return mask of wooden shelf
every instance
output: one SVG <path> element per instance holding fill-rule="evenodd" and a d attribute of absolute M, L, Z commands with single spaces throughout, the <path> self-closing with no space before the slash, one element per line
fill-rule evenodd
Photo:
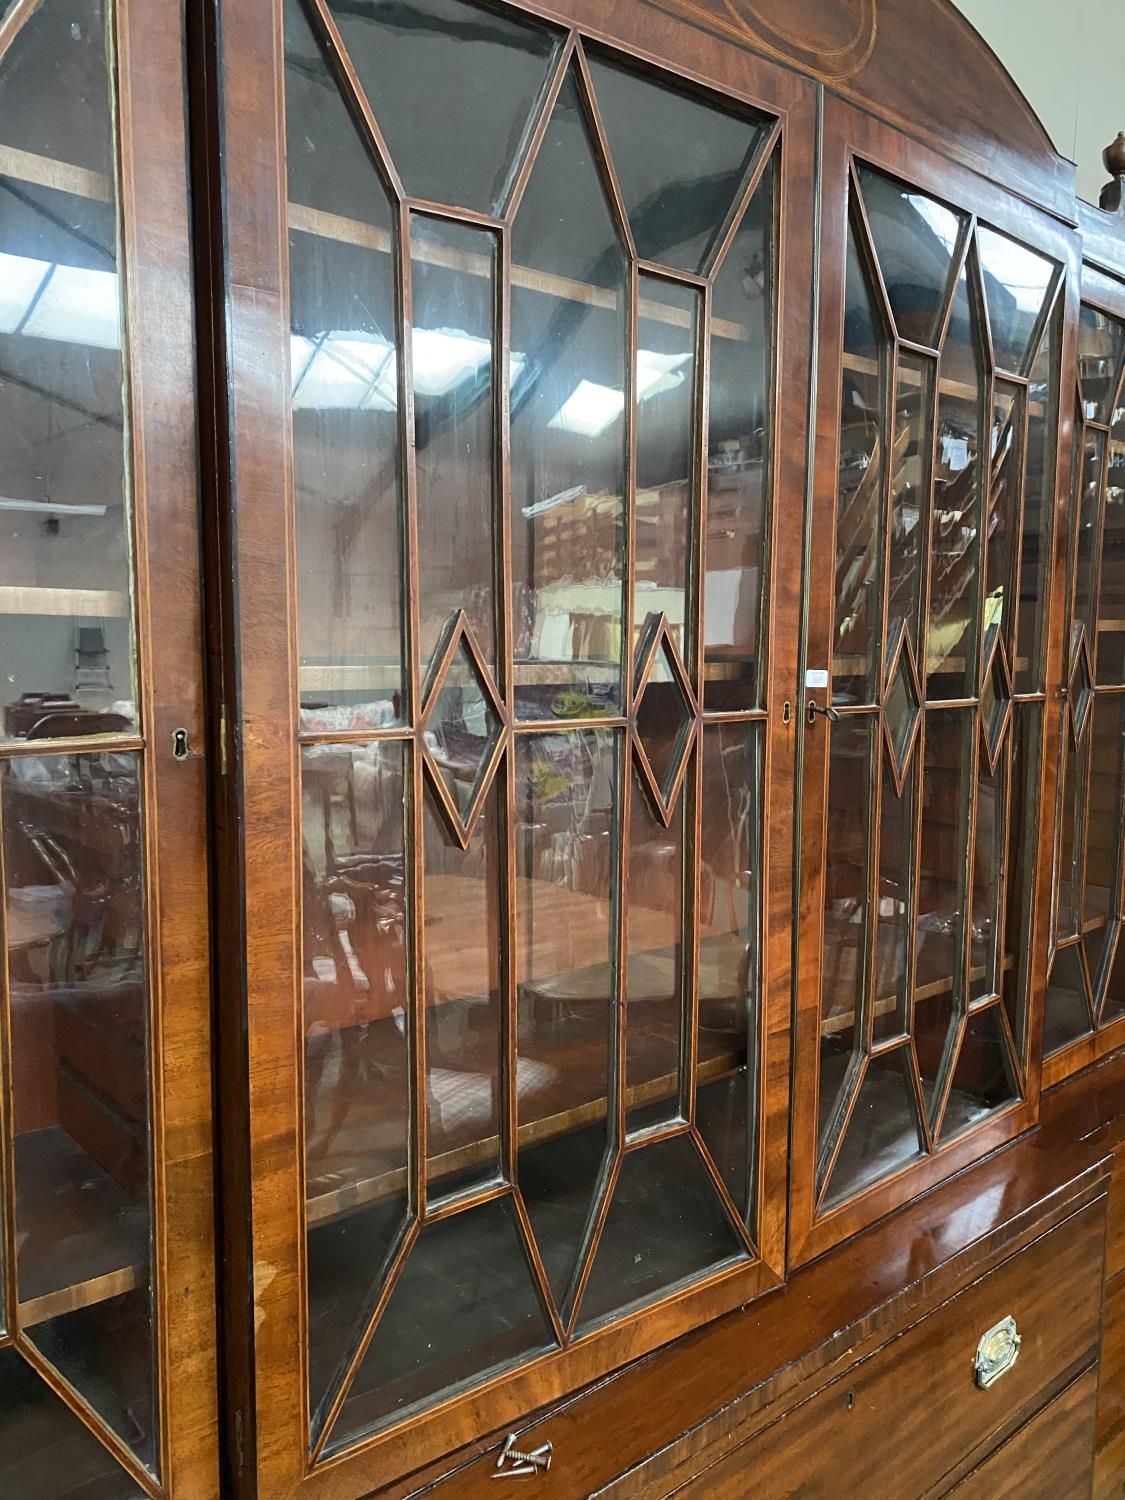
<path fill-rule="evenodd" d="M 21 1327 L 30 1327 L 145 1286 L 149 1273 L 149 1228 L 147 1203 L 130 1196 L 83 1152 L 60 1126 L 52 1126 L 15 1137 L 16 1218 L 20 1239 L 18 1255 L 18 1316 Z"/>

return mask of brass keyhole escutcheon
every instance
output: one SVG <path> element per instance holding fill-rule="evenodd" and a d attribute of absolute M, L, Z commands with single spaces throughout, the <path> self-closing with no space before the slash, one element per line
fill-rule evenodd
<path fill-rule="evenodd" d="M 179 761 L 186 761 L 190 755 L 190 748 L 187 729 L 183 728 L 178 728 L 172 731 L 172 748 L 173 758 Z"/>

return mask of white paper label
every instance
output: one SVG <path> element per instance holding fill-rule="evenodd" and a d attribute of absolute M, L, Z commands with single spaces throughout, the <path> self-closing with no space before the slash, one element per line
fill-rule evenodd
<path fill-rule="evenodd" d="M 829 676 L 826 669 L 811 669 L 806 672 L 805 686 L 809 690 L 827 688 L 829 683 Z"/>

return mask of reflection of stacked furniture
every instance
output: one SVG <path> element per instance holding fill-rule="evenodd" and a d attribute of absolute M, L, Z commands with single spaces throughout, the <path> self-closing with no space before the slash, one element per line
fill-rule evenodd
<path fill-rule="evenodd" d="M 25 693 L 14 703 L 6 706 L 4 712 L 4 732 L 10 738 L 47 739 L 109 733 L 129 728 L 129 720 L 118 713 L 94 711 L 84 707 L 65 693 L 30 693 Z"/>
<path fill-rule="evenodd" d="M 9 773 L 5 795 L 13 1055 L 17 1060 L 15 1131 L 21 1231 L 20 1298 L 24 1322 L 35 1322 L 130 1289 L 144 1273 L 147 1169 L 148 1084 L 142 902 L 135 780 L 115 773 L 111 762 L 83 756 L 70 762 L 30 762 L 39 771 L 50 767 L 50 779 L 21 777 L 19 764 Z"/>

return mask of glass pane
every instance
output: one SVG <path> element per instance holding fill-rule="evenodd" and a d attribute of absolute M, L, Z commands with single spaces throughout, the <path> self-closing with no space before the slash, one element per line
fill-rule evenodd
<path fill-rule="evenodd" d="M 590 67 L 610 149 L 639 257 L 695 272 L 702 270 L 735 205 L 763 132 L 760 124 L 691 95 L 593 56 Z"/>
<path fill-rule="evenodd" d="M 870 906 L 875 756 L 881 755 L 879 718 L 875 715 L 848 716 L 830 728 L 822 963 L 820 1097 L 823 1126 L 846 1081 L 853 1053 L 863 1052 L 865 1044 L 865 1017 L 868 994 L 867 966 L 872 923 Z"/>
<path fill-rule="evenodd" d="M 827 1193 L 825 1208 L 830 1208 L 897 1171 L 923 1153 L 912 1075 L 907 1051 L 901 1048 L 868 1060 L 859 1095 L 845 1135 Z"/>
<path fill-rule="evenodd" d="M 610 1031 L 614 1023 L 615 881 L 619 818 L 617 739 L 612 734 L 582 732 L 528 735 L 517 740 L 515 780 L 517 915 L 519 1181 L 554 1292 L 561 1302 L 576 1266 L 605 1151 Z"/>
<path fill-rule="evenodd" d="M 704 703 L 709 712 L 758 706 L 763 690 L 762 650 L 773 427 L 772 377 L 776 278 L 774 239 L 777 157 L 770 163 L 717 274 L 713 290 L 710 354 L 704 609 L 705 666 Z"/>
<path fill-rule="evenodd" d="M 621 697 L 625 452 L 624 429 L 627 266 L 572 71 L 562 89 L 516 217 L 512 236 L 511 419 L 512 567 L 517 713 L 523 719 L 584 716 L 620 710 Z"/>
<path fill-rule="evenodd" d="M 1000 944 L 1006 882 L 1004 862 L 1006 850 L 1006 793 L 1007 777 L 1006 752 L 1001 752 L 996 771 L 991 772 L 984 754 L 978 754 L 972 887 L 969 994 L 972 1001 L 1000 993 Z"/>
<path fill-rule="evenodd" d="M 1054 284 L 1057 267 L 1043 256 L 991 229 L 980 225 L 976 234 L 994 355 L 998 369 L 1024 375 L 1033 347 L 1033 341 L 1048 295 Z"/>
<path fill-rule="evenodd" d="M 1016 655 L 1014 672 L 1017 691 L 1039 691 L 1044 683 L 1047 581 L 1049 576 L 1054 503 L 1056 491 L 1056 448 L 1058 424 L 1059 352 L 1061 345 L 1062 300 L 1048 324 L 1031 372 L 1027 401 L 1027 432 Z"/>
<path fill-rule="evenodd" d="M 484 659 L 494 669 L 496 637 L 494 577 L 494 392 L 493 369 L 496 245 L 492 232 L 415 214 L 411 219 L 412 367 L 415 436 L 421 666 L 424 675 L 448 620 L 463 609 Z"/>
<path fill-rule="evenodd" d="M 1088 756 L 1088 745 L 1076 749 L 1064 720 L 1062 728 L 1063 737 L 1059 805 L 1059 853 L 1056 886 L 1056 906 L 1055 939 L 1060 940 L 1079 936 L 1079 908 L 1082 879 L 1080 865 L 1082 840 L 1081 833 L 1085 819 L 1086 760 Z"/>
<path fill-rule="evenodd" d="M 1105 478 L 1105 499 L 1101 556 L 1101 570 L 1098 605 L 1097 675 L 1099 686 L 1125 682 L 1125 409 L 1122 409 L 1108 442 L 1108 457 Z"/>
<path fill-rule="evenodd" d="M 4 1455 L 3 1487 L 12 1500 L 104 1500 L 143 1500 L 146 1493 L 130 1478 L 102 1444 L 12 1347 L 0 1351 L 0 1451 Z"/>
<path fill-rule="evenodd" d="M 665 639 L 661 638 L 636 713 L 636 734 L 652 772 L 661 798 L 667 803 L 675 789 L 676 777 L 682 765 L 692 722 L 689 706 Z"/>
<path fill-rule="evenodd" d="M 1099 979 L 1103 953 L 1111 935 L 1111 922 L 1120 910 L 1119 862 L 1125 782 L 1123 778 L 1122 696 L 1097 696 L 1088 733 L 1088 805 L 1082 923 L 1089 977 L 1095 998 L 1100 993 Z"/>
<path fill-rule="evenodd" d="M 1039 784 L 1042 744 L 1043 704 L 1036 702 L 1020 702 L 1014 706 L 1012 725 L 1013 743 L 1007 861 L 1007 904 L 1004 920 L 1004 954 L 1002 992 L 1011 1030 L 1021 1058 L 1027 1057 L 1030 994 L 1031 928 L 1040 819 L 1042 811 Z"/>
<path fill-rule="evenodd" d="M 1019 1094 L 1017 1078 L 1007 1037 L 1003 1006 L 993 1005 L 968 1017 L 955 1069 L 948 1103 L 942 1124 L 941 1137 L 943 1142 L 979 1123 L 991 1113 L 1016 1099 Z"/>
<path fill-rule="evenodd" d="M 410 1252 L 329 1438 L 327 1452 L 335 1452 L 363 1433 L 388 1425 L 438 1396 L 453 1394 L 552 1346 L 553 1335 L 538 1298 L 511 1201 L 505 1197 L 426 1225 Z"/>
<path fill-rule="evenodd" d="M 1099 1018 L 1100 1025 L 1120 1018 L 1125 1011 L 1125 946 L 1119 927 L 1115 949 L 1110 966 Z"/>
<path fill-rule="evenodd" d="M 926 691 L 929 698 L 958 698 L 975 693 L 980 545 L 981 438 L 983 370 L 979 322 L 966 265 L 959 278 L 939 371 L 937 470 L 934 491 Z"/>
<path fill-rule="evenodd" d="M 0 176 L 0 490 L 0 735 L 9 740 L 129 731 L 137 724 L 131 593 L 131 544 L 125 426 L 126 369 L 122 351 L 122 300 L 117 268 L 118 224 L 111 93 L 107 67 L 107 18 L 100 0 L 71 0 L 30 13 L 0 65 L 0 140 L 6 173 Z M 51 173 L 33 168 L 20 154 L 32 153 Z"/>
<path fill-rule="evenodd" d="M 397 721 L 402 713 L 403 658 L 400 476 L 393 209 L 297 0 L 286 0 L 286 132 L 288 169 L 293 467 L 296 508 L 301 702 L 305 727 L 377 727 Z"/>
<path fill-rule="evenodd" d="M 885 639 L 893 642 L 900 622 L 905 623 L 915 652 L 921 640 L 921 617 L 925 540 L 924 528 L 932 471 L 933 400 L 935 365 L 931 360 L 900 350 L 896 402 L 896 425 L 893 456 L 891 530 L 889 541 L 889 580 Z"/>
<path fill-rule="evenodd" d="M 461 640 L 456 648 L 428 709 L 423 738 L 431 763 L 436 769 L 463 821 L 469 816 L 485 776 L 500 730 L 500 723 L 494 704 L 486 692 L 478 669 Z"/>
<path fill-rule="evenodd" d="M 428 790 L 424 802 L 424 926 L 426 965 L 427 1166 L 431 1197 L 462 1190 L 500 1177 L 500 1133 L 503 1110 L 501 1074 L 501 1017 L 506 1008 L 500 991 L 499 959 L 506 939 L 500 902 L 501 852 L 497 786 L 494 781 L 474 837 L 466 851 L 450 834 Z"/>
<path fill-rule="evenodd" d="M 580 1322 L 583 1327 L 606 1319 L 746 1253 L 690 1136 L 681 1135 L 626 1153 L 582 1303 Z"/>
<path fill-rule="evenodd" d="M 877 918 L 876 967 L 873 1033 L 877 1041 L 908 1031 L 913 934 L 914 866 L 914 831 L 918 760 L 912 761 L 901 795 L 897 795 L 894 778 L 884 761 L 882 772 L 882 798 L 879 831 L 879 892 Z"/>
<path fill-rule="evenodd" d="M 854 219 L 849 225 L 844 322 L 844 343 L 836 541 L 836 618 L 832 695 L 836 703 L 866 703 L 878 700 L 882 602 L 881 558 L 884 532 L 886 444 L 887 440 L 887 338 L 859 241 L 859 231 Z"/>
<path fill-rule="evenodd" d="M 1014 574 L 1019 554 L 1020 487 L 1023 470 L 1025 396 L 1022 388 L 997 382 L 994 387 L 991 427 L 991 462 L 984 523 L 985 553 L 985 595 L 984 630 L 996 627 L 1007 641 L 1012 640 L 1013 600 L 1016 596 Z"/>
<path fill-rule="evenodd" d="M 916 946 L 916 1025 L 923 1030 L 923 1011 L 927 1012 L 924 1029 L 930 1036 L 944 1027 L 929 1024 L 929 1011 L 947 1011 L 949 997 L 962 998 L 967 895 L 969 794 L 975 766 L 976 713 L 973 709 L 929 711 L 925 723 L 923 795 Z"/>
<path fill-rule="evenodd" d="M 1101 501 L 1103 492 L 1106 445 L 1105 433 L 1088 428 L 1080 454 L 1080 467 L 1078 475 L 1079 493 L 1077 516 L 1078 533 L 1074 566 L 1073 603 L 1073 620 L 1075 625 L 1084 625 L 1092 654 L 1095 646 L 1094 620 L 1096 604 L 1098 566 L 1101 561 L 1099 543 Z M 1101 643 L 1101 629 L 1097 634 L 1097 646 Z"/>
<path fill-rule="evenodd" d="M 684 826 L 687 797 L 682 794 L 669 827 L 654 814 L 639 776 L 633 776 L 630 829 L 628 943 L 625 991 L 628 1006 L 626 1029 L 626 1085 L 630 1129 L 668 1121 L 680 1115 L 679 1078 L 684 1002 L 687 990 L 684 942 Z"/>
<path fill-rule="evenodd" d="M 324 1393 L 334 1367 L 361 1329 L 356 1326 L 366 1299 L 381 1281 L 383 1263 L 406 1218 L 409 1151 L 411 1051 L 407 1021 L 409 973 L 405 838 L 410 763 L 402 742 L 385 741 L 370 745 L 307 745 L 302 752 L 304 1079 L 311 1399 L 314 1407 Z"/>
<path fill-rule="evenodd" d="M 151 1247 L 150 1067 L 140 762 L 136 755 L 107 753 L 9 760 L 0 774 L 6 879 L 6 938 L 10 993 L 15 1196 L 16 1286 L 19 1320 L 24 1333 L 150 1470 L 157 1466 Z"/>
<path fill-rule="evenodd" d="M 638 643 L 649 626 L 663 615 L 684 661 L 692 662 L 695 654 L 694 589 L 691 549 L 698 490 L 696 446 L 696 357 L 700 292 L 696 289 L 642 275 L 638 279 L 637 421 L 634 618 Z"/>
<path fill-rule="evenodd" d="M 1125 357 L 1125 324 L 1087 304 L 1082 304 L 1079 337 L 1079 376 L 1086 419 L 1106 424 L 1110 422 Z"/>
<path fill-rule="evenodd" d="M 1082 944 L 1074 944 L 1069 948 L 1058 948 L 1047 985 L 1047 997 L 1044 1003 L 1043 1038 L 1043 1056 L 1048 1056 L 1095 1028 L 1091 1013 L 1091 990 L 1082 953 Z"/>
<path fill-rule="evenodd" d="M 704 727 L 700 839 L 699 964 L 700 1008 L 696 1118 L 698 1130 L 745 1222 L 755 1225 L 754 1158 L 757 1120 L 759 996 L 758 962 L 760 879 L 762 724 L 712 724 Z"/>
<path fill-rule="evenodd" d="M 486 212 L 500 210 L 510 177 L 518 164 L 536 104 L 548 80 L 557 44 L 548 32 L 492 8 L 448 0 L 328 0 L 331 11 L 407 192 L 414 196 Z"/>
<path fill-rule="evenodd" d="M 876 254 L 900 338 L 935 348 L 948 300 L 954 258 L 964 222 L 963 218 L 945 205 L 862 165 L 858 172 Z"/>

